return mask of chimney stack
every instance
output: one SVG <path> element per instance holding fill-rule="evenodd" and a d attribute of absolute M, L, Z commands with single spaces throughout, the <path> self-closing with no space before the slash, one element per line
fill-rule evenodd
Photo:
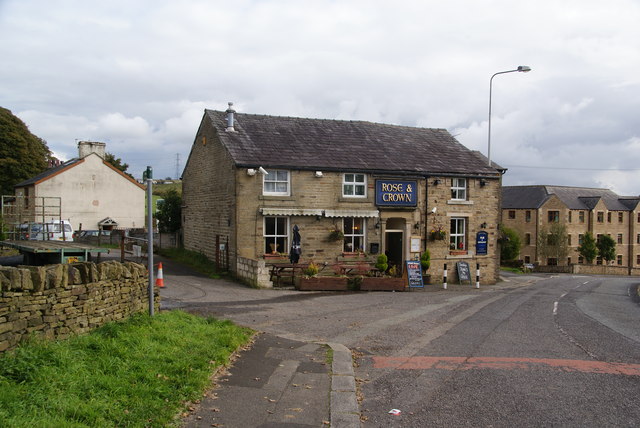
<path fill-rule="evenodd" d="M 105 150 L 106 144 L 101 142 L 80 141 L 78 144 L 78 148 L 79 158 L 81 159 L 87 156 L 92 153 L 96 153 L 100 157 L 103 159 L 105 158 Z"/>
<path fill-rule="evenodd" d="M 224 130 L 227 132 L 235 132 L 234 123 L 234 115 L 236 111 L 233 108 L 233 102 L 229 102 L 228 105 L 229 106 L 227 110 L 226 111 L 227 115 L 226 118 L 227 124 L 227 128 Z"/>

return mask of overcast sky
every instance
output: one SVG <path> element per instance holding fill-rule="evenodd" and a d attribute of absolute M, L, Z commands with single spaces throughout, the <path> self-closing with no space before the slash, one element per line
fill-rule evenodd
<path fill-rule="evenodd" d="M 232 100 L 238 112 L 332 119 L 359 120 L 420 127 L 445 128 L 470 149 L 487 152 L 489 83 L 492 74 L 528 64 L 532 72 L 501 74 L 493 79 L 491 150 L 492 159 L 509 169 L 504 178 L 504 185 L 547 184 L 610 188 L 622 195 L 640 195 L 640 2 L 636 0 L 438 1 L 306 0 L 150 1 L 0 0 L 0 106 L 10 109 L 64 161 L 77 155 L 77 140 L 106 141 L 108 150 L 130 165 L 130 173 L 139 178 L 147 165 L 152 165 L 156 179 L 181 174 L 205 108 L 224 111 Z"/>

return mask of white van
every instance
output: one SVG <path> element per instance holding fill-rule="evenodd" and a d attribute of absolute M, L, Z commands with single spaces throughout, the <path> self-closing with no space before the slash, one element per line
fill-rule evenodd
<path fill-rule="evenodd" d="M 73 229 L 69 221 L 65 220 L 55 220 L 45 223 L 35 223 L 32 227 L 32 232 L 29 237 L 30 240 L 39 240 L 62 241 L 73 242 Z"/>

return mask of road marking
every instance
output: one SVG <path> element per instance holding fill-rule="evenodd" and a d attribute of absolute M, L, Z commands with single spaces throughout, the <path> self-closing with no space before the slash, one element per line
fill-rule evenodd
<path fill-rule="evenodd" d="M 553 314 L 554 316 L 557 315 L 558 303 L 558 301 L 556 301 L 555 303 L 554 301 Z"/>
<path fill-rule="evenodd" d="M 445 370 L 461 370 L 484 369 L 509 370 L 526 370 L 530 371 L 543 368 L 567 372 L 640 376 L 640 364 L 622 363 L 614 363 L 599 361 L 593 361 L 562 359 L 523 358 L 487 357 L 437 357 L 425 356 L 403 357 L 389 357 L 373 356 L 373 367 L 379 369 L 418 370 L 436 369 Z"/>

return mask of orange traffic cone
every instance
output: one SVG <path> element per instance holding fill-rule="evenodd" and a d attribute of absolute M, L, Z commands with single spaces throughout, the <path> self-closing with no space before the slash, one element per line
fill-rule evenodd
<path fill-rule="evenodd" d="M 155 285 L 159 287 L 160 288 L 164 288 L 163 273 L 162 263 L 159 263 L 158 266 L 158 270 Z"/>

